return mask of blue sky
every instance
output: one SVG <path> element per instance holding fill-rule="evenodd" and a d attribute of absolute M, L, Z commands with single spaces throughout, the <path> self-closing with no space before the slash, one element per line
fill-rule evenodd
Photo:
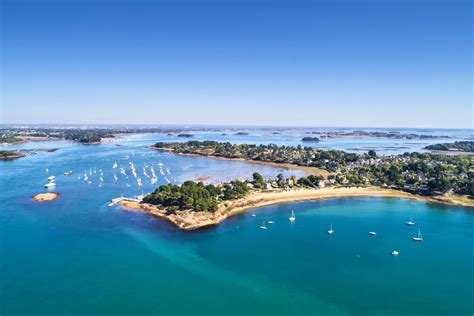
<path fill-rule="evenodd" d="M 39 1 L 2 1 L 1 123 L 136 123 L 159 124 L 213 124 L 401 127 L 472 128 L 472 4 L 467 1 L 391 1 L 210 1 Z"/>

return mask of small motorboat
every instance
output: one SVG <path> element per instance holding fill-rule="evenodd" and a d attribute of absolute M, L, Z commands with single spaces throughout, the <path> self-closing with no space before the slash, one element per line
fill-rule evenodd
<path fill-rule="evenodd" d="M 57 185 L 53 182 L 50 182 L 44 185 L 44 187 L 48 189 L 51 189 L 55 187 Z"/>
<path fill-rule="evenodd" d="M 394 250 L 390 253 L 394 256 L 398 256 L 399 254 L 399 252 L 395 250 Z"/>
<path fill-rule="evenodd" d="M 268 224 L 274 224 L 274 221 L 270 220 L 269 219 Z"/>
<path fill-rule="evenodd" d="M 48 179 L 47 177 L 48 181 L 54 181 L 55 180 L 55 176 L 51 176 L 53 175 L 49 176 Z"/>
<path fill-rule="evenodd" d="M 252 217 L 256 217 L 256 214 L 251 214 Z"/>
<path fill-rule="evenodd" d="M 371 236 L 376 236 L 377 235 L 376 232 L 372 231 L 371 230 L 368 234 Z"/>
<path fill-rule="evenodd" d="M 73 174 L 72 170 L 70 170 L 63 173 L 65 174 L 63 175 L 67 176 L 71 176 Z"/>

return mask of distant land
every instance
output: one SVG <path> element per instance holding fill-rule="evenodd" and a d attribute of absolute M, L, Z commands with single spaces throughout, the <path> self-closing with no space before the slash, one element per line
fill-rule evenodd
<path fill-rule="evenodd" d="M 430 145 L 425 147 L 425 149 L 440 151 L 451 151 L 470 152 L 474 152 L 474 141 L 457 141 L 453 143 L 443 143 Z"/>

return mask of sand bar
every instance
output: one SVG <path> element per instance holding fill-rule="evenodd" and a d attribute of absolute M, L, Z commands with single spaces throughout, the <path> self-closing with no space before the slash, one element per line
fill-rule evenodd
<path fill-rule="evenodd" d="M 45 193 L 41 193 L 36 195 L 32 197 L 33 200 L 39 202 L 48 202 L 56 199 L 59 197 L 59 193 L 53 192 L 47 192 Z"/>

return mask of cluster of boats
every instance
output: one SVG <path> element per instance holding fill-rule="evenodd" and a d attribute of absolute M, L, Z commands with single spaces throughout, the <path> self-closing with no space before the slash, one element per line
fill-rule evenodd
<path fill-rule="evenodd" d="M 55 188 L 56 185 L 55 180 L 55 176 L 52 175 L 47 178 L 48 182 L 49 183 L 47 183 L 43 186 L 48 189 L 52 189 Z"/>
<path fill-rule="evenodd" d="M 155 170 L 153 163 L 143 165 L 141 172 L 139 170 L 128 156 L 121 159 L 128 161 L 128 168 L 124 167 L 120 162 L 115 161 L 112 165 L 113 177 L 115 184 L 119 183 L 121 175 L 124 179 L 127 187 L 131 187 L 132 181 L 136 182 L 137 187 L 143 187 L 143 179 L 149 179 L 151 185 L 157 184 L 158 180 L 157 172 Z M 175 182 L 176 181 L 172 176 L 169 168 L 163 168 L 163 163 L 160 162 L 156 164 L 164 180 L 168 183 L 172 182 L 170 178 Z M 97 173 L 97 169 L 91 170 L 85 172 L 82 178 L 78 176 L 78 180 L 82 180 L 88 184 L 92 184 L 92 176 Z M 99 171 L 100 175 L 99 180 L 99 187 L 101 187 L 104 181 L 104 174 L 101 168 Z"/>
<path fill-rule="evenodd" d="M 418 233 L 417 235 L 412 237 L 412 240 L 420 242 L 424 240 L 423 239 L 420 228 L 419 230 L 418 228 Z M 269 228 L 266 225 L 266 223 L 270 224 L 274 224 L 274 221 L 270 220 L 266 222 L 264 221 L 263 221 L 261 226 L 260 227 L 261 229 L 266 230 Z M 291 214 L 291 216 L 287 219 L 292 223 L 296 221 L 296 217 L 294 212 L 292 209 Z M 411 226 L 415 225 L 415 223 L 411 217 L 410 218 L 406 223 L 406 225 Z M 330 235 L 334 234 L 334 230 L 332 224 L 330 224 L 330 229 L 326 232 Z M 368 235 L 372 237 L 376 236 L 378 234 L 374 231 L 370 231 L 369 230 Z M 398 250 L 394 250 L 390 253 L 394 256 L 398 256 L 399 254 Z M 250 215 L 253 217 L 257 217 L 255 213 L 254 213 Z"/>
<path fill-rule="evenodd" d="M 52 189 L 56 187 L 55 176 L 51 175 L 47 178 L 48 182 L 43 186 L 48 189 Z M 73 174 L 72 170 L 70 170 L 63 173 L 65 174 L 63 175 L 67 176 L 71 176 Z M 45 172 L 49 172 L 49 170 L 50 169 L 46 168 Z"/>

